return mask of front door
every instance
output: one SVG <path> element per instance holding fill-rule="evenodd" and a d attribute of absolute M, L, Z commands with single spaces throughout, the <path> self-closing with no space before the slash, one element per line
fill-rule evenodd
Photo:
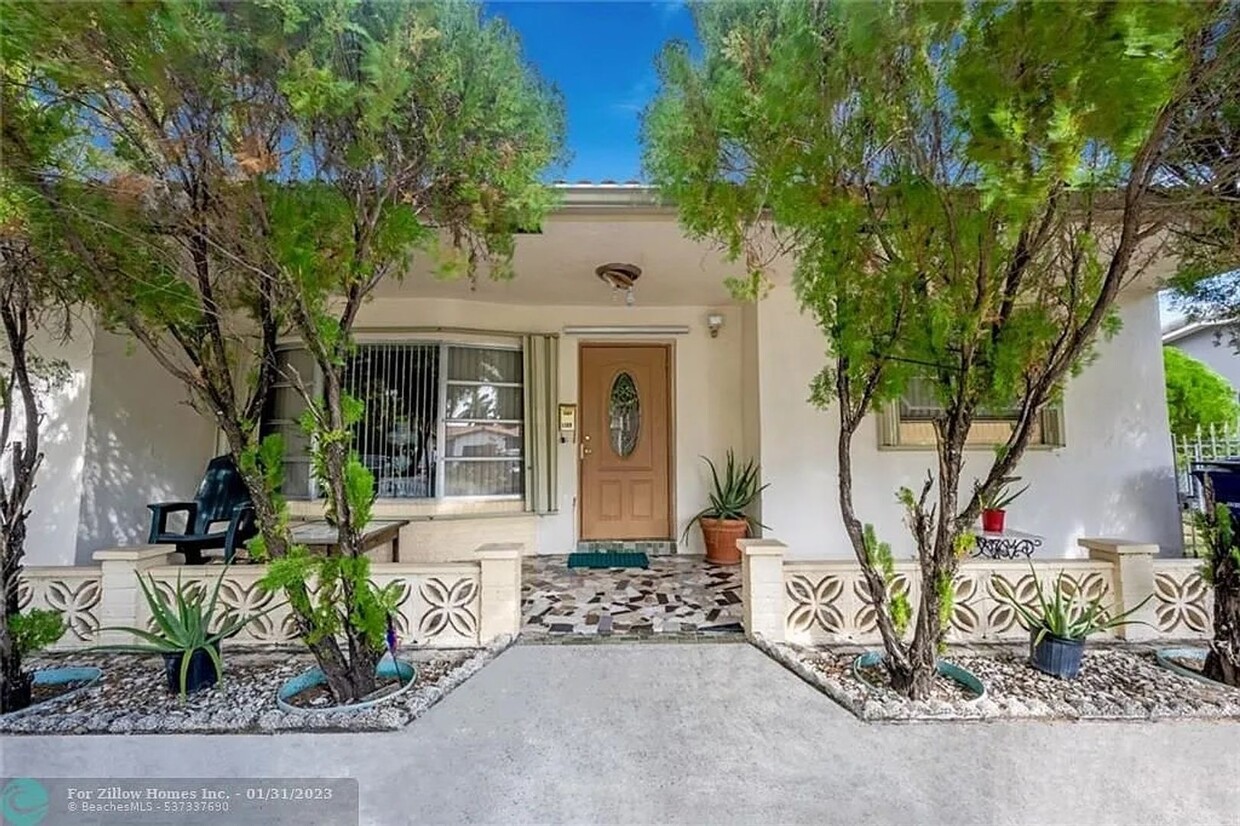
<path fill-rule="evenodd" d="M 581 538 L 585 540 L 672 539 L 670 494 L 670 348 L 665 345 L 582 345 L 580 349 L 580 478 Z"/>

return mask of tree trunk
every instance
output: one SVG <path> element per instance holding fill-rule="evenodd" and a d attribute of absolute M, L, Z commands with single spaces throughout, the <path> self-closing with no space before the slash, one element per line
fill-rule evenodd
<path fill-rule="evenodd" d="M 333 697 L 339 703 L 348 702 L 375 691 L 374 666 L 378 658 L 370 664 L 366 677 L 358 680 L 358 672 L 353 669 L 338 640 L 330 636 L 313 640 L 314 624 L 311 618 L 311 598 L 308 588 L 303 584 L 286 588 L 285 592 L 296 618 L 298 633 L 315 658 L 317 664 L 324 674 Z M 256 524 L 266 543 L 269 556 L 275 559 L 284 557 L 288 553 L 289 537 L 281 519 L 281 512 L 261 473 L 256 473 L 246 468 L 240 457 L 250 446 L 246 435 L 236 423 L 226 417 L 219 417 L 219 423 L 229 444 L 230 451 L 250 492 Z"/>
<path fill-rule="evenodd" d="M 24 545 L 27 533 L 28 501 L 35 486 L 34 479 L 43 458 L 39 448 L 41 409 L 30 375 L 31 361 L 28 350 L 33 300 L 25 273 L 8 272 L 0 299 L 0 315 L 9 357 L 9 374 L 4 381 L 3 413 L 0 417 L 0 449 L 9 455 L 9 476 L 0 487 L 0 602 L 3 608 L 3 617 L 0 621 L 0 714 L 28 704 L 30 676 L 23 671 L 21 653 L 10 631 L 9 618 L 18 614 L 18 584 L 24 556 Z M 23 439 L 10 441 L 13 405 L 19 400 L 21 404 L 24 422 Z"/>
<path fill-rule="evenodd" d="M 1240 567 L 1234 555 L 1235 549 L 1222 549 L 1221 558 L 1215 565 L 1214 578 L 1214 632 L 1204 670 L 1205 677 L 1233 686 L 1240 687 Z"/>
<path fill-rule="evenodd" d="M 0 573 L 0 592 L 3 596 L 3 614 L 0 618 L 0 713 L 14 712 L 29 703 L 30 676 L 24 673 L 21 655 L 10 632 L 8 619 L 18 613 L 18 600 L 17 589 L 20 561 L 24 550 L 25 520 L 24 516 L 5 532 L 2 540 L 4 548 L 4 564 Z"/>
<path fill-rule="evenodd" d="M 381 655 L 352 620 L 356 597 L 355 589 L 365 583 L 354 583 L 346 574 L 341 580 L 344 621 L 344 633 L 348 649 L 348 659 L 343 663 L 344 669 L 338 676 L 341 682 L 347 682 L 352 689 L 351 699 L 357 699 L 373 692 L 376 688 L 375 669 Z M 348 442 L 336 439 L 324 449 L 324 463 L 330 491 L 329 503 L 334 513 L 338 539 L 334 553 L 353 558 L 362 557 L 360 535 L 345 483 L 346 467 L 350 458 L 351 449 Z M 326 425 L 330 431 L 339 432 L 347 429 L 343 415 L 344 395 L 342 384 L 342 368 L 334 361 L 321 361 L 319 365 L 324 385 L 324 411 L 327 417 Z"/>
<path fill-rule="evenodd" d="M 846 376 L 847 370 L 846 362 L 842 359 L 837 362 L 837 396 L 839 400 L 840 428 L 837 447 L 838 471 L 838 501 L 843 521 L 856 557 L 861 567 L 864 580 L 874 608 L 876 621 L 886 654 L 885 664 L 894 682 L 896 673 L 908 673 L 909 665 L 903 645 L 895 628 L 888 604 L 887 584 L 883 575 L 877 568 L 866 547 L 862 524 L 856 515 L 853 497 L 853 485 L 851 441 L 861 417 L 850 414 L 851 404 Z"/>
<path fill-rule="evenodd" d="M 970 426 L 970 413 L 966 404 L 959 404 L 950 419 L 936 426 L 938 462 L 937 485 L 938 501 L 933 511 L 925 510 L 925 495 L 914 505 L 913 518 L 916 523 L 913 533 L 917 542 L 921 587 L 914 637 L 908 649 L 908 669 L 892 671 L 893 688 L 916 701 L 930 698 L 937 675 L 937 664 L 946 631 L 944 621 L 950 623 L 954 579 L 958 566 L 956 547 L 960 531 L 956 516 L 959 501 L 958 490 L 963 464 L 963 448 Z"/>

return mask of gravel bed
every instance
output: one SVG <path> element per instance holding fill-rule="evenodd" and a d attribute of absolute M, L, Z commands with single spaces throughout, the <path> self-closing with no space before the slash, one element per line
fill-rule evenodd
<path fill-rule="evenodd" d="M 100 682 L 89 690 L 57 702 L 0 717 L 0 732 L 27 734 L 91 734 L 272 733 L 284 731 L 386 731 L 405 727 L 513 643 L 507 636 L 484 648 L 403 650 L 399 658 L 414 661 L 418 670 L 414 689 L 389 702 L 356 712 L 305 711 L 285 712 L 277 707 L 275 697 L 278 687 L 286 680 L 314 666 L 313 659 L 302 650 L 253 649 L 224 651 L 224 681 L 211 688 L 189 695 L 185 702 L 166 690 L 162 658 L 138 655 L 70 653 L 36 658 L 30 665 L 34 668 L 68 665 L 97 665 L 104 671 Z"/>
<path fill-rule="evenodd" d="M 860 649 L 849 647 L 805 647 L 759 639 L 754 642 L 760 649 L 865 721 L 986 720 L 1024 718 L 1087 720 L 1240 719 L 1240 690 L 1187 679 L 1157 665 L 1151 649 L 1135 647 L 1096 647 L 1086 650 L 1079 678 L 1065 682 L 1029 667 L 1025 646 L 982 648 L 966 647 L 949 649 L 946 658 L 981 678 L 987 693 L 979 699 L 969 699 L 941 676 L 930 699 L 910 702 L 888 688 L 871 689 L 853 677 L 852 664 Z"/>

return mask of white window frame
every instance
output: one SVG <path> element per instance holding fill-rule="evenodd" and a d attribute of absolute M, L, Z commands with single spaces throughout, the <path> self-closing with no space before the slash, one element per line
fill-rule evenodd
<path fill-rule="evenodd" d="M 901 439 L 901 422 L 906 421 L 926 422 L 925 419 L 903 419 L 901 412 L 901 399 L 896 399 L 882 406 L 876 413 L 878 444 L 879 450 L 932 451 L 937 448 L 934 443 L 906 442 Z M 1062 403 L 1046 405 L 1040 414 L 1041 438 L 1036 442 L 1030 442 L 1028 450 L 1056 450 L 1066 446 L 1064 414 Z M 1003 443 L 975 441 L 964 445 L 964 450 L 979 450 L 992 451 Z M 977 418 L 992 421 L 1015 421 L 1014 417 L 1000 417 L 990 416 Z"/>
<path fill-rule="evenodd" d="M 512 387 L 521 390 L 524 410 L 525 377 L 523 373 L 521 382 L 489 382 L 448 379 L 448 354 L 451 347 L 511 351 L 523 355 L 523 345 L 520 339 L 512 336 L 459 334 L 435 336 L 386 334 L 381 331 L 359 331 L 354 338 L 357 347 L 392 345 L 436 347 L 438 355 L 435 469 L 435 494 L 427 497 L 377 497 L 375 502 L 387 505 L 434 505 L 463 502 L 501 502 L 524 501 L 527 478 L 525 435 L 527 424 L 524 419 L 452 419 L 452 423 L 516 424 L 522 428 L 522 448 L 520 456 L 503 459 L 484 457 L 456 457 L 450 461 L 467 462 L 505 461 L 517 463 L 521 470 L 521 490 L 515 493 L 496 494 L 450 495 L 446 493 L 446 457 L 442 448 L 446 443 L 448 385 Z M 288 498 L 304 501 L 319 501 L 323 499 L 312 473 L 308 473 L 308 496 L 293 495 Z M 319 397 L 323 391 L 322 375 L 315 364 L 312 392 Z M 277 343 L 276 350 L 304 350 L 297 340 Z M 264 420 L 263 425 L 300 426 L 297 420 Z M 278 378 L 272 387 L 292 387 L 293 383 Z M 299 464 L 311 464 L 308 458 L 293 460 Z"/>
<path fill-rule="evenodd" d="M 448 379 L 448 351 L 452 347 L 492 350 L 507 350 L 523 355 L 523 345 L 519 342 L 502 345 L 452 341 L 444 341 L 440 343 L 439 394 L 439 404 L 437 429 L 436 484 L 436 501 L 524 501 L 526 480 L 525 429 L 527 425 L 524 419 L 451 419 L 451 423 L 519 424 L 522 429 L 522 448 L 520 456 L 506 459 L 497 459 L 489 457 L 447 457 L 442 448 L 446 443 L 448 386 L 489 386 L 518 388 L 522 394 L 522 409 L 524 409 L 525 377 L 522 373 L 522 382 L 489 382 Z M 459 462 L 479 462 L 516 461 L 521 469 L 521 491 L 512 494 L 446 495 L 446 465 L 448 461 Z"/>

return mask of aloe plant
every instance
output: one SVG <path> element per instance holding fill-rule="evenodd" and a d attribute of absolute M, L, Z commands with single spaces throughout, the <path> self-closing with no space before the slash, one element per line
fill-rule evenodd
<path fill-rule="evenodd" d="M 722 476 L 712 460 L 701 456 L 711 470 L 711 489 L 709 495 L 710 505 L 696 514 L 687 525 L 683 537 L 687 539 L 690 528 L 704 518 L 742 520 L 747 522 L 751 530 L 755 527 L 767 528 L 748 514 L 747 509 L 769 484 L 760 484 L 760 466 L 752 458 L 742 464 L 737 461 L 733 451 L 728 449 Z"/>
<path fill-rule="evenodd" d="M 1021 477 L 1013 476 L 1005 476 L 1000 481 L 1000 485 L 991 493 L 981 496 L 981 502 L 984 510 L 1004 510 L 1029 488 L 1029 484 L 1013 492 L 1010 487 L 1014 482 L 1019 482 Z M 975 482 L 975 489 L 980 489 L 980 484 Z"/>
<path fill-rule="evenodd" d="M 207 600 L 202 588 L 195 583 L 184 584 L 178 571 L 176 588 L 170 599 L 158 590 L 153 576 L 137 577 L 155 625 L 154 631 L 128 626 L 109 626 L 100 630 L 127 632 L 143 642 L 129 644 L 101 646 L 103 650 L 131 653 L 164 654 L 181 654 L 181 664 L 179 677 L 180 697 L 185 699 L 189 666 L 194 653 L 204 649 L 212 661 L 218 680 L 223 678 L 223 665 L 218 650 L 219 642 L 239 632 L 251 621 L 279 606 L 272 606 L 244 617 L 231 615 L 228 609 L 217 615 L 219 592 L 228 568 L 227 564 L 217 578 Z"/>
<path fill-rule="evenodd" d="M 1070 594 L 1064 586 L 1065 573 L 1061 571 L 1049 596 L 1031 565 L 1036 598 L 1034 607 L 1028 606 L 1018 600 L 1005 581 L 996 577 L 994 581 L 996 596 L 1015 610 L 1020 624 L 1031 633 L 1036 633 L 1032 644 L 1037 645 L 1049 634 L 1063 639 L 1082 641 L 1092 634 L 1125 625 L 1146 623 L 1128 618 L 1147 603 L 1152 595 L 1121 614 L 1111 615 L 1111 606 L 1104 606 L 1100 597 L 1084 602 L 1078 594 Z"/>

